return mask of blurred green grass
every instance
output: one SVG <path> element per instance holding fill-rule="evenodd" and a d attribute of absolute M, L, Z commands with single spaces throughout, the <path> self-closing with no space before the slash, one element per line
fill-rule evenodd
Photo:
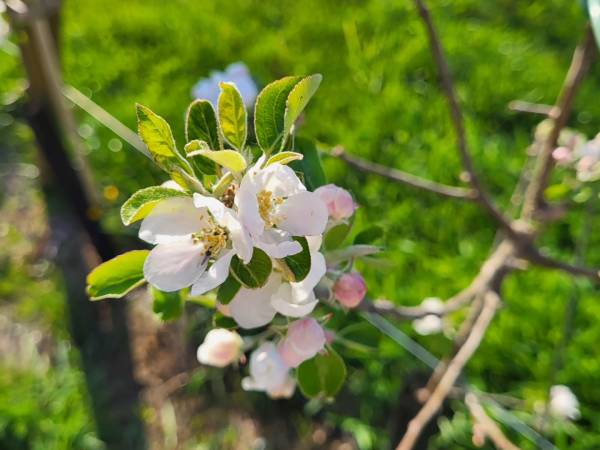
<path fill-rule="evenodd" d="M 323 73 L 325 81 L 307 111 L 301 133 L 328 145 L 341 144 L 353 153 L 445 183 L 458 184 L 461 169 L 444 99 L 439 89 L 424 30 L 410 2 L 317 0 L 269 2 L 243 0 L 228 2 L 79 0 L 65 3 L 61 44 L 65 78 L 130 127 L 135 128 L 134 102 L 146 104 L 170 121 L 179 144 L 183 143 L 183 116 L 193 83 L 199 78 L 238 60 L 246 63 L 261 85 L 287 74 Z M 477 167 L 490 191 L 506 206 L 526 157 L 532 130 L 540 118 L 508 112 L 507 103 L 514 99 L 553 103 L 586 20 L 578 3 L 567 0 L 520 2 L 508 1 L 442 0 L 430 3 L 457 83 Z M 387 297 L 403 304 L 417 304 L 426 296 L 447 297 L 466 285 L 484 259 L 494 238 L 492 225 L 476 206 L 441 198 L 353 171 L 336 161 L 325 160 L 330 180 L 353 190 L 361 206 L 357 217 L 361 224 L 378 223 L 386 227 L 387 269 L 363 266 L 373 295 Z M 525 399 L 528 410 L 547 396 L 556 349 L 562 338 L 565 305 L 573 290 L 572 280 L 553 272 L 537 270 L 511 277 L 504 290 L 505 307 L 468 370 L 469 379 L 483 390 L 508 393 Z M 570 385 L 582 402 L 583 419 L 574 427 L 555 432 L 571 435 L 570 449 L 589 449 L 600 445 L 600 389 L 597 385 L 600 359 L 597 290 L 582 281 L 577 288 L 580 298 L 574 336 L 564 355 L 564 366 L 554 381 Z M 121 194 L 106 208 L 104 222 L 113 233 L 125 233 L 117 215 L 119 205 L 136 189 L 164 179 L 146 160 L 126 145 L 113 152 L 114 135 L 81 113 L 82 128 L 99 188 L 116 185 Z M 396 356 L 358 366 L 350 391 L 367 400 L 356 414 L 362 424 L 385 423 L 385 410 L 393 403 L 403 375 L 419 365 L 409 356 L 395 349 Z M 596 134 L 600 117 L 600 103 L 593 101 L 600 91 L 599 69 L 595 66 L 579 95 L 571 124 L 591 135 Z M 568 260 L 581 228 L 581 210 L 577 210 L 549 231 L 543 243 L 557 255 Z M 0 55 L 0 79 L 18 79 L 15 59 Z M 416 337 L 439 357 L 448 346 L 441 337 Z M 588 264 L 600 265 L 599 238 L 592 233 L 587 259 Z M 440 449 L 463 442 L 449 431 L 440 438 Z M 371 448 L 381 448 L 385 439 L 373 431 Z M 524 448 L 534 448 L 520 437 L 511 435 Z M 592 217 L 592 230 L 599 219 Z"/>

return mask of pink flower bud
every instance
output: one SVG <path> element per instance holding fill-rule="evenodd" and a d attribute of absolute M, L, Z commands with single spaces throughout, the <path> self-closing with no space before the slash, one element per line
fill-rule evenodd
<path fill-rule="evenodd" d="M 334 297 L 344 306 L 348 308 L 353 308 L 359 305 L 365 296 L 367 289 L 366 284 L 362 276 L 356 272 L 343 274 L 336 282 L 333 288 Z"/>
<path fill-rule="evenodd" d="M 328 208 L 329 216 L 335 220 L 342 220 L 352 216 L 356 208 L 356 206 L 349 192 L 333 184 L 327 184 L 329 185 L 322 186 L 316 189 L 315 192 Z"/>
<path fill-rule="evenodd" d="M 207 333 L 203 343 L 199 347 L 197 353 L 197 358 L 200 363 L 219 367 L 224 367 L 238 359 L 240 355 L 243 342 L 241 337 L 235 332 L 230 331 L 226 329 L 213 329 Z"/>
<path fill-rule="evenodd" d="M 286 337 L 279 345 L 278 350 L 283 361 L 290 367 L 298 367 L 302 362 L 315 356 L 319 351 L 323 349 L 326 341 L 324 330 L 316 320 L 312 318 L 306 318 L 293 322 L 289 327 Z"/>
<path fill-rule="evenodd" d="M 552 153 L 553 158 L 555 159 L 558 164 L 562 165 L 566 165 L 570 162 L 572 158 L 571 151 L 569 148 L 562 146 L 561 147 L 557 147 Z"/>

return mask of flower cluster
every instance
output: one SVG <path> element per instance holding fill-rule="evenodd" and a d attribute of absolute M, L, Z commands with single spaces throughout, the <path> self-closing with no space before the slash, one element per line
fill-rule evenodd
<path fill-rule="evenodd" d="M 256 146 L 248 143 L 247 114 L 244 102 L 234 83 L 221 83 L 216 112 L 208 100 L 197 100 L 188 108 L 184 153 L 177 149 L 169 125 L 145 106 L 138 105 L 139 133 L 155 163 L 172 177 L 165 184 L 139 190 L 122 206 L 121 217 L 125 225 L 140 221 L 139 238 L 154 247 L 150 250 L 129 252 L 96 268 L 88 278 L 88 290 L 92 299 L 119 297 L 146 281 L 158 292 L 180 294 L 214 304 L 219 325 L 207 333 L 196 354 L 200 363 L 220 367 L 244 361 L 243 353 L 255 347 L 249 358 L 249 375 L 242 382 L 243 389 L 263 391 L 273 397 L 289 397 L 295 390 L 294 370 L 317 378 L 323 369 L 317 365 L 345 374 L 343 363 L 329 345 L 332 334 L 323 328 L 332 308 L 345 309 L 357 307 L 366 295 L 366 285 L 361 275 L 353 269 L 353 260 L 376 252 L 378 248 L 362 242 L 345 247 L 357 206 L 349 192 L 332 184 L 326 184 L 316 149 L 293 136 L 300 113 L 320 83 L 320 75 L 305 77 L 288 77 L 270 84 L 259 94 L 254 111 Z M 237 331 L 265 327 L 258 335 L 242 338 Z M 330 382 L 321 392 L 330 396 L 335 393 Z M 317 314 L 319 303 L 326 309 Z"/>

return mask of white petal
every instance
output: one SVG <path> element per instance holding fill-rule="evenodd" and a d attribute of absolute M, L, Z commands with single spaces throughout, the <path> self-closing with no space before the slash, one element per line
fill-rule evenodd
<path fill-rule="evenodd" d="M 325 230 L 328 218 L 328 212 L 326 207 L 319 197 L 312 192 L 304 191 L 290 197 L 277 208 L 276 215 L 279 227 L 295 236 L 309 236 L 322 234 Z"/>
<path fill-rule="evenodd" d="M 216 221 L 220 223 L 223 218 L 226 208 L 224 204 L 218 200 L 212 197 L 208 197 L 197 193 L 194 193 L 193 201 L 195 206 L 198 208 L 207 208 Z"/>
<path fill-rule="evenodd" d="M 229 236 L 231 240 L 233 248 L 236 254 L 242 259 L 244 263 L 248 263 L 251 259 L 253 254 L 253 243 L 250 235 L 243 225 L 240 223 L 231 210 L 226 210 L 222 220 L 222 225 L 226 227 L 229 231 Z"/>
<path fill-rule="evenodd" d="M 178 290 L 189 286 L 194 283 L 204 271 L 206 267 L 206 261 L 202 243 L 196 244 L 190 239 L 185 241 L 157 245 L 150 253 L 144 264 L 144 275 L 146 279 L 150 284 L 163 291 L 169 292 Z"/>
<path fill-rule="evenodd" d="M 326 273 L 326 262 L 324 256 L 319 252 L 311 252 L 311 266 L 308 274 L 302 281 L 291 283 L 292 291 L 293 296 L 299 301 L 313 294 L 313 290 Z"/>
<path fill-rule="evenodd" d="M 231 260 L 235 253 L 232 249 L 224 253 L 214 262 L 210 268 L 201 275 L 193 285 L 191 291 L 191 295 L 196 296 L 201 295 L 215 288 L 221 284 L 226 280 L 229 273 L 229 268 Z"/>
<path fill-rule="evenodd" d="M 314 235 L 312 236 L 306 236 L 307 241 L 309 248 L 310 252 L 317 252 L 320 248 L 323 240 L 322 235 Z"/>
<path fill-rule="evenodd" d="M 270 257 L 279 259 L 302 252 L 302 246 L 296 241 L 292 240 L 291 235 L 290 235 L 282 230 L 274 229 L 269 229 L 264 231 L 258 240 L 255 240 L 255 245 L 267 253 Z"/>
<path fill-rule="evenodd" d="M 265 227 L 264 221 L 260 215 L 257 197 L 258 191 L 256 190 L 250 171 L 243 178 L 239 188 L 236 192 L 235 199 L 235 204 L 238 210 L 238 216 L 240 220 L 254 238 L 261 235 Z"/>
<path fill-rule="evenodd" d="M 276 313 L 272 306 L 270 300 L 272 295 L 281 283 L 280 275 L 272 274 L 266 285 L 258 289 L 247 289 L 242 287 L 240 290 L 229 304 L 229 311 L 236 322 L 243 328 L 255 328 L 266 325 L 272 321 Z"/>
<path fill-rule="evenodd" d="M 255 176 L 255 181 L 257 188 L 257 193 L 263 190 L 271 192 L 275 197 L 288 197 L 307 190 L 305 187 L 292 169 L 288 166 L 275 163 L 262 170 L 258 171 Z"/>
<path fill-rule="evenodd" d="M 194 207 L 194 204 L 191 198 L 183 197 L 177 197 L 161 201 L 142 222 L 139 232 L 139 237 L 143 240 L 152 244 L 156 244 L 188 240 L 191 234 L 202 230 L 207 225 L 205 212 Z"/>
<path fill-rule="evenodd" d="M 271 304 L 276 311 L 283 315 L 296 318 L 303 317 L 312 312 L 318 303 L 318 301 L 312 293 L 299 301 L 293 294 L 291 285 L 288 283 L 283 283 L 271 298 Z"/>

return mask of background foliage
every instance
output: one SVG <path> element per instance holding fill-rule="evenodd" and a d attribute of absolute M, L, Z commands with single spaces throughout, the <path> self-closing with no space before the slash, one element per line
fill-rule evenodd
<path fill-rule="evenodd" d="M 173 125 L 176 139 L 183 143 L 183 117 L 194 81 L 237 60 L 245 62 L 261 85 L 288 74 L 323 73 L 324 81 L 308 109 L 301 133 L 328 145 L 341 144 L 353 153 L 447 183 L 459 183 L 460 165 L 444 100 L 439 90 L 424 31 L 410 2 L 309 0 L 301 2 L 119 1 L 66 1 L 61 46 L 66 81 L 88 95 L 131 128 L 135 128 L 135 101 L 149 106 Z M 517 181 L 538 117 L 511 113 L 506 106 L 513 98 L 552 104 L 563 79 L 572 52 L 586 21 L 579 4 L 568 0 L 539 0 L 530 2 L 461 0 L 431 2 L 463 104 L 476 164 L 486 185 L 506 205 Z M 484 391 L 506 393 L 525 400 L 519 408 L 530 412 L 546 398 L 550 384 L 568 384 L 581 400 L 582 418 L 573 425 L 553 427 L 551 432 L 559 448 L 588 449 L 600 446 L 600 361 L 597 290 L 585 282 L 574 283 L 556 272 L 536 270 L 511 276 L 504 293 L 505 306 L 467 370 L 469 380 Z M 386 266 L 363 266 L 372 295 L 386 297 L 402 304 L 418 304 L 425 296 L 447 297 L 467 284 L 483 261 L 494 238 L 492 226 L 474 205 L 442 199 L 350 170 L 338 161 L 325 160 L 330 180 L 352 190 L 361 206 L 357 217 L 361 224 L 378 223 L 385 227 Z M 388 340 L 381 340 L 377 359 L 351 358 L 349 380 L 345 389 L 357 400 L 350 405 L 325 406 L 324 414 L 343 428 L 353 432 L 360 448 L 386 448 L 385 426 L 390 409 L 401 408 L 399 393 L 407 375 L 422 367 L 412 356 Z M 0 247 L 0 305 L 50 329 L 61 330 L 60 281 L 53 279 L 51 266 L 39 277 L 33 270 L 34 260 L 14 258 L 16 248 L 34 237 L 24 236 L 17 221 L 22 219 L 8 196 L 2 196 L 1 238 L 9 243 Z M 98 185 L 106 200 L 103 222 L 114 233 L 136 233 L 121 227 L 117 208 L 136 189 L 162 181 L 162 176 L 150 163 L 89 117 L 81 114 L 80 134 L 85 140 Z M 0 52 L 0 95 L 4 106 L 0 114 L 0 145 L 15 150 L 3 156 L 2 165 L 33 162 L 29 133 L 10 119 L 16 95 L 23 87 L 17 58 Z M 593 101 L 600 91 L 600 67 L 596 64 L 578 97 L 572 124 L 592 137 L 598 130 L 600 103 Z M 556 256 L 569 257 L 582 230 L 582 208 L 577 209 L 552 229 L 543 245 Z M 23 417 L 32 423 L 30 440 L 43 428 L 37 405 L 25 403 L 18 407 L 0 397 L 0 449 L 7 441 L 6 423 Z M 60 382 L 65 396 L 56 395 L 48 400 L 54 407 L 82 395 L 75 364 L 35 383 L 44 393 Z M 471 445 L 465 413 L 460 412 L 444 423 L 434 448 L 467 448 Z M 571 340 L 563 347 L 565 307 L 573 294 L 579 301 Z M 16 388 L 27 391 L 23 383 L 35 375 L 15 376 L 0 367 L 2 396 Z M 441 336 L 414 337 L 439 357 L 450 344 Z M 585 254 L 586 263 L 600 267 L 599 239 L 592 233 Z M 59 413 L 51 415 L 56 425 L 74 440 L 76 432 Z M 88 422 L 86 410 L 68 419 Z M 513 439 L 525 448 L 535 448 L 516 434 Z M 55 449 L 73 448 L 56 437 Z M 553 367 L 559 351 L 563 361 L 559 371 Z M 593 230 L 598 220 L 593 213 L 589 218 Z M 34 220 L 43 221 L 43 212 L 36 212 Z M 401 328 L 414 336 L 409 323 Z M 26 187 L 35 198 L 35 184 Z"/>

